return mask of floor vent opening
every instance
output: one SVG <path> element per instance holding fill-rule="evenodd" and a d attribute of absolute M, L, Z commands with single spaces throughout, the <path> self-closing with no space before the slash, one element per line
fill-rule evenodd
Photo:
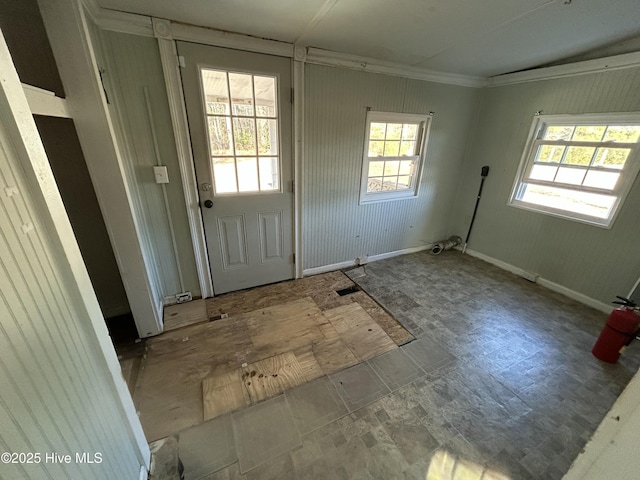
<path fill-rule="evenodd" d="M 354 293 L 360 291 L 360 289 L 357 285 L 353 285 L 353 286 L 339 290 L 335 291 L 339 296 L 343 296 Z"/>

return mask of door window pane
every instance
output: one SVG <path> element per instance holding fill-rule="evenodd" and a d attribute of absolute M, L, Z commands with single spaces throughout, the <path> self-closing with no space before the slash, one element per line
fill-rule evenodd
<path fill-rule="evenodd" d="M 233 118 L 233 124 L 235 147 L 235 155 L 256 155 L 256 145 L 254 119 L 250 118 Z"/>
<path fill-rule="evenodd" d="M 236 158 L 238 182 L 238 192 L 254 192 L 259 191 L 257 160 L 256 158 Z"/>
<path fill-rule="evenodd" d="M 258 142 L 258 153 L 262 155 L 278 155 L 278 142 L 277 121 L 270 119 L 256 119 Z"/>
<path fill-rule="evenodd" d="M 254 115 L 253 103 L 253 87 L 252 76 L 247 74 L 229 73 L 229 82 L 231 98 L 232 111 L 234 115 L 249 116 Z"/>
<path fill-rule="evenodd" d="M 202 70 L 202 79 L 205 95 L 206 112 L 209 114 L 229 114 L 229 101 L 228 92 L 227 75 L 225 71 L 206 70 Z"/>
<path fill-rule="evenodd" d="M 259 167 L 260 189 L 261 191 L 270 190 L 277 190 L 279 186 L 278 173 L 278 157 L 259 157 Z"/>
<path fill-rule="evenodd" d="M 233 147 L 231 137 L 230 117 L 212 116 L 208 116 L 209 137 L 211 148 L 211 155 L 215 156 L 222 155 L 233 155 Z"/>
<path fill-rule="evenodd" d="M 276 117 L 277 113 L 276 91 L 275 78 L 271 77 L 255 76 L 254 79 L 255 99 L 256 115 L 264 117 Z"/>
<path fill-rule="evenodd" d="M 215 189 L 217 193 L 237 193 L 236 172 L 234 157 L 227 157 L 225 158 L 212 158 Z"/>

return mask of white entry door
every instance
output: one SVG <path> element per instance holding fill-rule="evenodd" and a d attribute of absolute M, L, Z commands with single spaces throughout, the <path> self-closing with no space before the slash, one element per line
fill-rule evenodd
<path fill-rule="evenodd" d="M 182 42 L 178 42 L 178 54 L 184 58 L 184 66 L 181 71 L 205 232 L 215 293 L 218 294 L 293 278 L 294 274 L 293 245 L 293 192 L 291 128 L 292 124 L 291 87 L 291 60 L 286 58 Z"/>

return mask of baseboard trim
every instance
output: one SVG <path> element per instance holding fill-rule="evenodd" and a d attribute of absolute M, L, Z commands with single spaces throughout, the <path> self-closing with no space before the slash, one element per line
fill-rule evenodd
<path fill-rule="evenodd" d="M 303 270 L 303 276 L 310 276 L 329 272 L 346 268 L 353 267 L 358 265 L 355 260 L 345 261 L 341 262 L 318 267 L 314 267 Z M 432 244 L 423 245 L 375 255 L 368 256 L 368 263 L 407 254 L 414 253 L 430 249 Z"/>
<path fill-rule="evenodd" d="M 600 301 L 556 283 L 542 277 L 538 276 L 535 282 L 536 283 L 550 290 L 554 291 L 588 306 L 605 313 L 610 313 L 612 309 L 611 306 Z M 531 273 L 521 268 L 495 258 L 471 249 L 467 249 L 465 253 L 524 278 L 530 277 Z M 455 248 L 461 250 L 461 248 Z"/>

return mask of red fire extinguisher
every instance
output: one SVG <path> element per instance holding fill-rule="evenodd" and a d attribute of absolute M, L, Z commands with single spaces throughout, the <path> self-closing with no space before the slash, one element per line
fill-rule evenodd
<path fill-rule="evenodd" d="M 640 317 L 637 304 L 633 301 L 624 297 L 616 296 L 620 301 L 611 302 L 622 306 L 613 311 L 610 315 L 603 330 L 597 340 L 592 350 L 593 355 L 603 361 L 611 363 L 616 363 L 624 350 L 636 337 L 640 333 L 639 329 L 640 325 Z"/>

